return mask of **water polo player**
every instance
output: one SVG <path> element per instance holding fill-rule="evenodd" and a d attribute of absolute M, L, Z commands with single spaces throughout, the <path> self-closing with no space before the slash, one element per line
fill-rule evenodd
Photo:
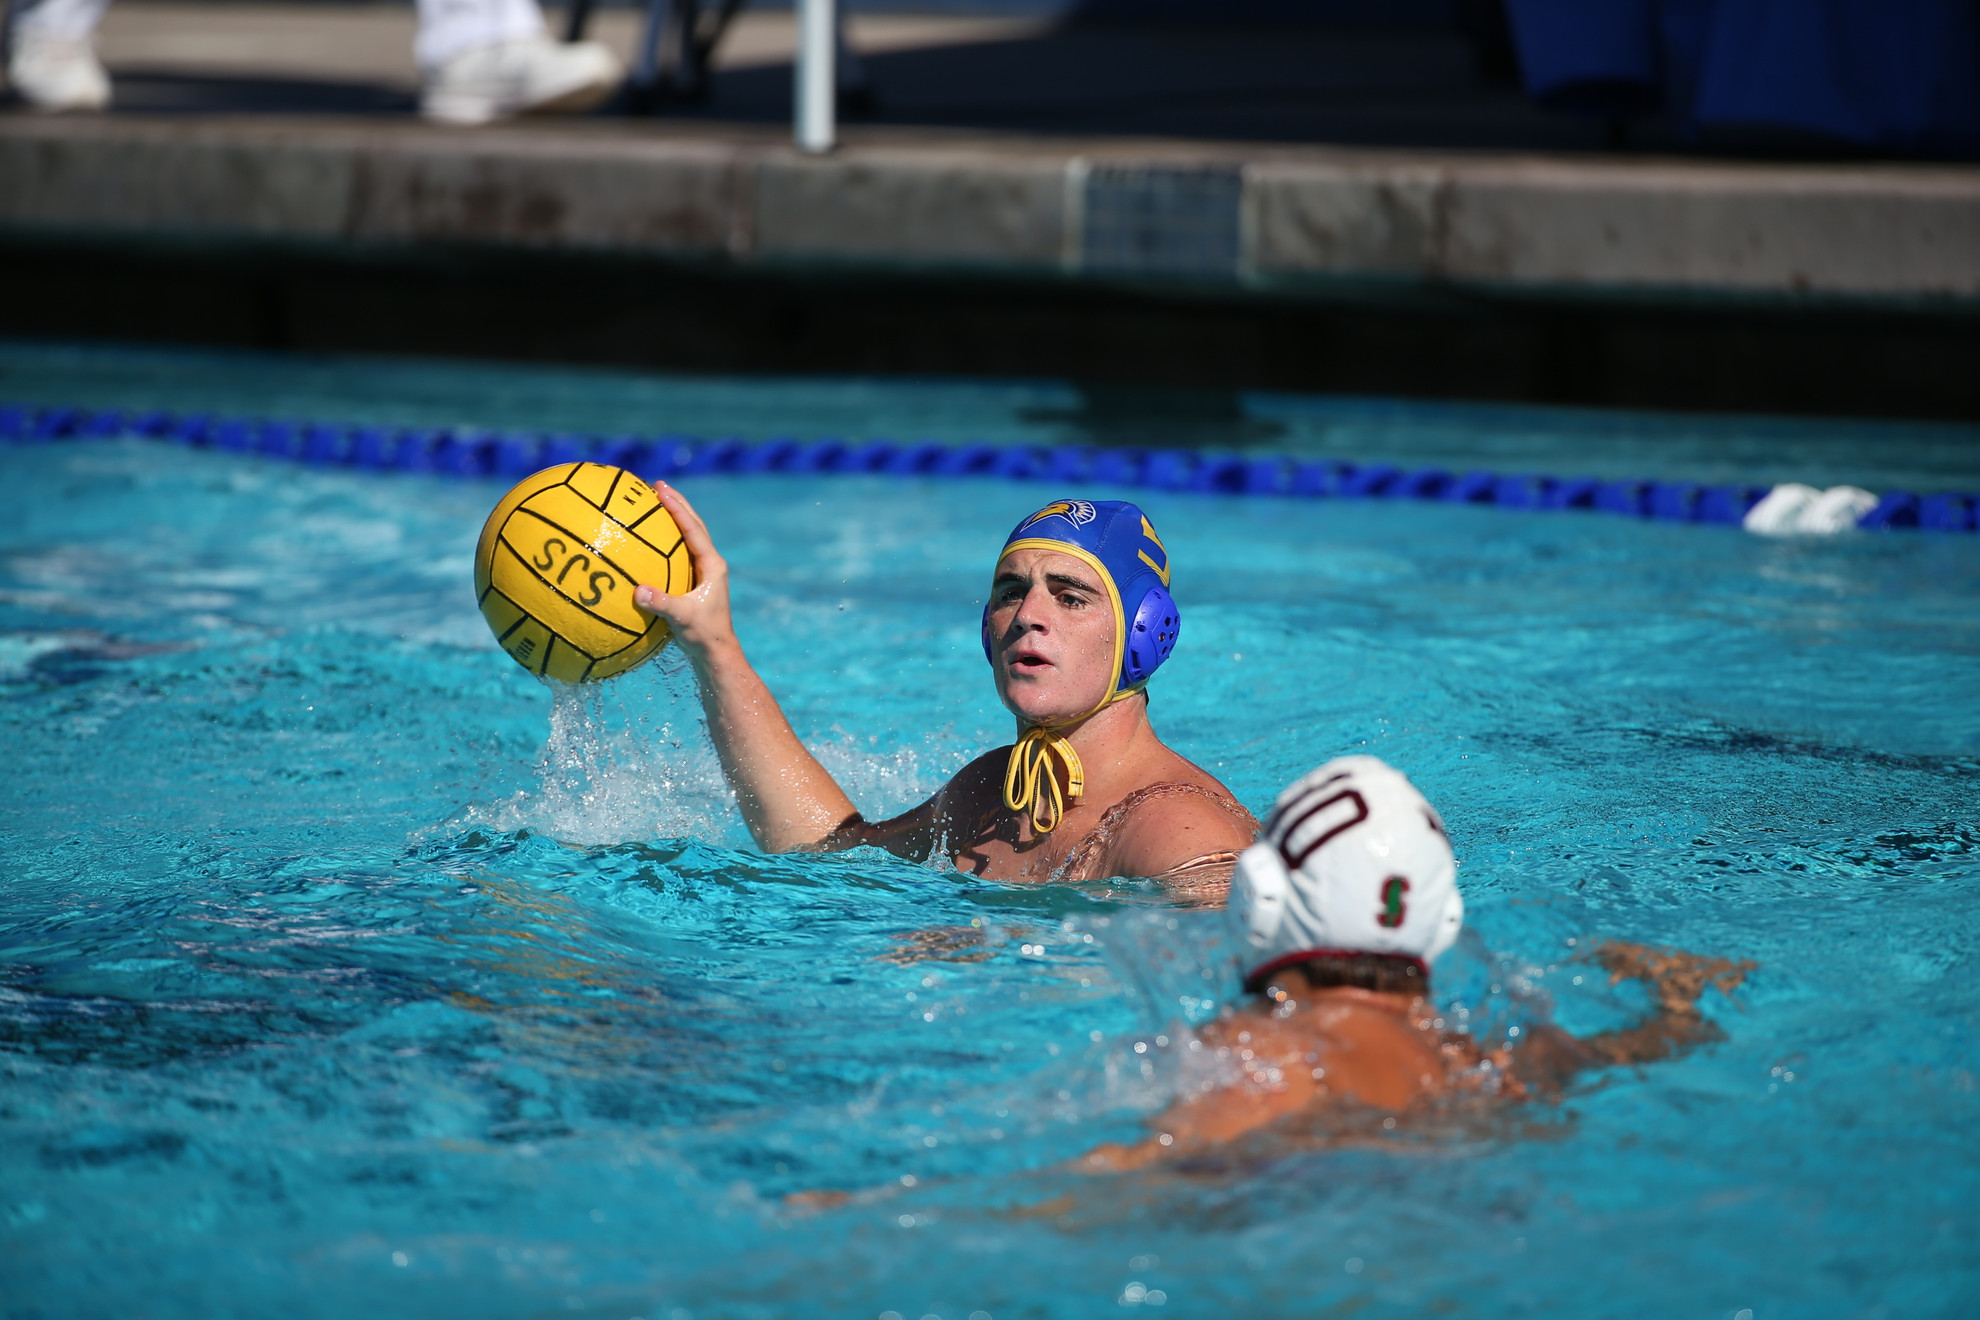
<path fill-rule="evenodd" d="M 731 623 L 727 568 L 702 521 L 679 492 L 657 482 L 655 490 L 684 532 L 700 585 L 673 597 L 641 585 L 635 598 L 640 608 L 667 619 L 696 674 L 711 736 L 754 839 L 769 851 L 834 850 L 870 844 L 919 861 L 943 852 L 961 869 L 987 878 L 1034 881 L 1156 876 L 1199 901 L 1220 899 L 1238 852 L 1253 840 L 1257 824 L 1221 783 L 1162 744 L 1149 723 L 1145 685 L 1175 644 L 1180 618 L 1168 591 L 1168 555 L 1149 521 L 1133 503 L 1056 500 L 1021 521 L 998 556 L 982 620 L 983 643 L 999 696 L 1018 721 L 1018 739 L 966 766 L 928 802 L 893 820 L 869 823 L 794 733 L 778 704 L 748 662 Z"/>
<path fill-rule="evenodd" d="M 1657 1008 L 1633 1026 L 1578 1039 L 1546 1023 L 1527 1024 L 1513 1046 L 1482 1052 L 1470 1037 L 1446 1032 L 1428 998 L 1430 966 L 1455 941 L 1464 920 L 1453 855 L 1438 815 L 1403 775 L 1372 756 L 1351 756 L 1329 761 L 1282 793 L 1257 843 L 1244 850 L 1231 883 L 1228 913 L 1240 949 L 1247 1001 L 1236 1013 L 1205 1025 L 1190 1056 L 1206 1063 L 1181 1100 L 1152 1123 L 1153 1135 L 1132 1145 L 1106 1144 L 1083 1158 L 1082 1167 L 1100 1172 L 1199 1154 L 1308 1110 L 1351 1105 L 1393 1128 L 1397 1114 L 1443 1096 L 1512 1100 L 1555 1094 L 1579 1070 L 1655 1060 L 1719 1036 L 1696 1006 L 1708 985 L 1730 992 L 1752 965 L 1611 942 L 1589 955 L 1615 978 L 1638 977 L 1650 984 Z"/>

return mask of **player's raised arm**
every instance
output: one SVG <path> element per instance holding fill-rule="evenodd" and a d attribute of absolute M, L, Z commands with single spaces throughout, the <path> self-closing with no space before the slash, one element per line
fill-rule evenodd
<path fill-rule="evenodd" d="M 728 566 L 715 547 L 705 524 L 682 494 L 665 483 L 654 482 L 655 492 L 681 529 L 694 561 L 698 586 L 674 596 L 642 584 L 634 595 L 638 608 L 666 619 L 695 672 L 711 737 L 754 840 L 770 852 L 834 845 L 860 819 L 857 811 L 841 787 L 800 742 L 774 697 L 745 657 L 731 620 Z"/>

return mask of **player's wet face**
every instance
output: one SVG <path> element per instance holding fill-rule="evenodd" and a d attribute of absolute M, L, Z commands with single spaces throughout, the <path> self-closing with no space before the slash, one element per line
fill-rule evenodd
<path fill-rule="evenodd" d="M 1000 700 L 1014 713 L 1032 723 L 1055 723 L 1082 717 L 1100 704 L 1112 682 L 1115 645 L 1113 607 L 1096 570 L 1076 556 L 1032 547 L 1014 552 L 999 562 L 993 582 L 988 622 L 993 669 Z"/>

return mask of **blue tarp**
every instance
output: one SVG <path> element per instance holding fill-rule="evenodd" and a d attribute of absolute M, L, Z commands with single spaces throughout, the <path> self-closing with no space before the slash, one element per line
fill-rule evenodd
<path fill-rule="evenodd" d="M 1690 127 L 1733 126 L 1790 129 L 1904 154 L 1980 155 L 1980 0 L 1505 0 L 1527 90 L 1545 105 L 1624 115 L 1662 107 Z"/>

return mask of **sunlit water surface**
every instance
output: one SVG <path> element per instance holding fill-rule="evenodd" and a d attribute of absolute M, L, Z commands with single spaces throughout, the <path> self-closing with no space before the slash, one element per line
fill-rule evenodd
<path fill-rule="evenodd" d="M 496 650 L 470 600 L 469 552 L 498 484 L 309 470 L 273 461 L 124 442 L 0 451 L 10 511 L 0 531 L 0 727 L 9 766 L 0 873 L 0 1315 L 71 1316 L 992 1316 L 1198 1315 L 1960 1316 L 1980 1302 L 1974 954 L 1980 918 L 1980 539 L 1910 533 L 1767 542 L 1729 529 L 1407 504 L 1142 497 L 1173 552 L 1184 640 L 1153 688 L 1157 729 L 1260 810 L 1286 780 L 1334 753 L 1372 750 L 1409 772 L 1443 810 L 1461 858 L 1471 930 L 1437 972 L 1448 1013 L 1488 1038 L 1541 1014 L 1581 1031 L 1625 1021 L 1643 1002 L 1575 959 L 1605 937 L 1674 945 L 1760 964 L 1736 996 L 1705 1001 L 1726 1040 L 1678 1061 L 1591 1078 L 1560 1105 L 1336 1144 L 1292 1132 L 1186 1174 L 1078 1177 L 1064 1163 L 1098 1141 L 1126 1138 L 1175 1091 L 1190 1030 L 1235 991 L 1219 921 L 1136 886 L 1010 888 L 870 854 L 770 859 L 749 849 L 672 656 L 586 696 L 555 697 Z M 1048 491 L 994 483 L 716 478 L 690 487 L 734 566 L 743 640 L 803 734 L 870 813 L 906 807 L 1010 730 L 985 675 L 974 622 L 994 545 Z M 822 408 L 817 434 L 1060 435 L 1087 403 L 1061 387 L 712 382 L 11 347 L 0 354 L 6 397 L 280 411 L 523 425 L 706 429 L 759 435 Z M 1806 452 L 1857 479 L 1966 471 L 1971 435 L 1832 424 L 1684 422 L 1495 411 L 1473 417 L 1481 454 L 1509 444 L 1541 468 L 1768 479 Z M 1374 405 L 1360 458 L 1462 449 L 1466 413 Z M 908 936 L 939 926 L 983 931 L 976 961 L 905 961 Z M 1252 399 L 1209 431 L 1242 446 L 1266 420 L 1349 406 Z M 786 1195 L 826 1187 L 859 1194 L 821 1214 L 788 1208 Z"/>

